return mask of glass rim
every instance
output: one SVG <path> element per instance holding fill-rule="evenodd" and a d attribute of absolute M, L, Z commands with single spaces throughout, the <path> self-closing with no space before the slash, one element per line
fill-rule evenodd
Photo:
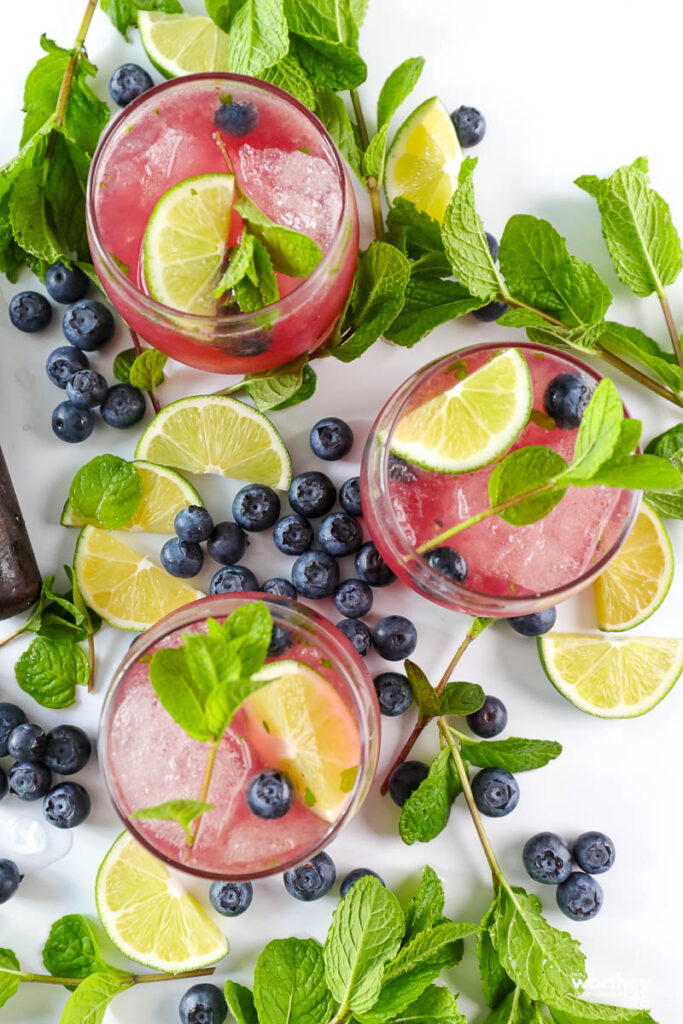
<path fill-rule="evenodd" d="M 200 330 L 216 326 L 227 328 L 262 327 L 264 318 L 275 313 L 289 313 L 315 292 L 330 263 L 336 256 L 335 249 L 345 229 L 347 209 L 347 172 L 339 151 L 326 128 L 315 114 L 295 97 L 271 83 L 248 76 L 219 71 L 190 74 L 162 82 L 141 94 L 112 119 L 100 139 L 89 170 L 86 198 L 86 222 L 91 247 L 106 271 L 114 276 L 118 288 L 146 314 L 184 322 Z M 239 83 L 270 94 L 303 114 L 321 137 L 329 150 L 341 192 L 341 205 L 339 220 L 329 246 L 313 271 L 289 293 L 272 304 L 247 313 L 204 315 L 186 312 L 164 304 L 154 299 L 140 288 L 125 274 L 104 245 L 96 213 L 96 180 L 109 143 L 126 115 L 145 105 L 149 100 L 169 90 L 178 89 L 200 82 L 217 80 L 229 83 Z"/>
<path fill-rule="evenodd" d="M 204 597 L 175 609 L 146 630 L 129 648 L 117 666 L 107 687 L 99 717 L 97 739 L 97 757 L 106 792 L 112 807 L 128 833 L 149 852 L 172 869 L 206 880 L 225 880 L 226 870 L 214 871 L 181 863 L 156 848 L 119 804 L 110 776 L 108 761 L 107 728 L 116 695 L 128 672 L 150 648 L 173 632 L 209 617 L 214 609 L 216 617 L 221 617 L 243 604 L 257 601 L 295 613 L 308 623 L 308 629 L 324 632 L 326 642 L 337 646 L 346 660 L 341 667 L 335 664 L 353 701 L 353 709 L 359 730 L 360 754 L 359 768 L 345 807 L 337 819 L 328 825 L 316 844 L 303 858 L 299 856 L 278 862 L 277 867 L 249 873 L 230 871 L 230 881 L 251 881 L 287 871 L 318 854 L 333 840 L 349 819 L 353 818 L 366 796 L 368 787 L 363 780 L 371 768 L 370 779 L 374 778 L 379 754 L 378 742 L 373 757 L 370 753 L 372 745 L 367 713 L 363 708 L 358 696 L 358 682 L 352 685 L 351 667 L 367 685 L 367 691 L 375 711 L 379 736 L 380 714 L 371 675 L 348 639 L 326 618 L 316 611 L 292 599 L 255 592 L 235 592 Z"/>
<path fill-rule="evenodd" d="M 501 595 L 475 589 L 449 579 L 432 567 L 405 535 L 396 515 L 392 502 L 388 498 L 388 464 L 391 453 L 389 444 L 385 440 L 381 456 L 380 490 L 388 508 L 382 507 L 381 515 L 390 519 L 390 527 L 383 536 L 391 537 L 393 530 L 401 537 L 407 554 L 414 563 L 419 565 L 424 580 L 416 580 L 409 567 L 411 562 L 406 562 L 408 572 L 420 592 L 426 597 L 447 606 L 448 598 L 441 594 L 446 578 L 449 592 L 455 595 L 469 595 L 480 603 L 489 602 L 521 607 L 535 601 L 542 602 L 538 607 L 548 607 L 554 599 L 561 600 L 563 596 L 587 585 L 605 568 L 620 548 L 631 529 L 640 505 L 642 490 L 632 490 L 631 508 L 617 537 L 600 559 L 569 583 L 533 594 L 520 594 L 508 593 Z M 369 433 L 363 460 L 365 465 L 369 453 L 377 442 L 376 425 L 391 407 L 391 424 L 386 438 L 391 437 L 396 424 L 414 395 L 415 386 L 441 367 L 454 359 L 486 349 L 500 349 L 517 348 L 558 356 L 585 372 L 595 381 L 602 380 L 602 374 L 570 353 L 546 345 L 525 341 L 518 344 L 511 342 L 485 342 L 469 346 L 438 357 L 411 374 L 387 400 L 377 416 Z M 628 408 L 622 400 L 625 417 L 630 418 Z M 400 406 L 393 406 L 400 392 Z"/>

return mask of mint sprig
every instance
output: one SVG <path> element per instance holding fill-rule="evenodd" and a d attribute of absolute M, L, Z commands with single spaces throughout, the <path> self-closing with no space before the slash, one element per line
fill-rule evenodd
<path fill-rule="evenodd" d="M 652 454 L 669 460 L 674 467 L 683 473 L 683 425 L 678 424 L 650 441 L 645 450 L 646 454 Z M 655 510 L 665 517 L 683 519 L 683 490 L 661 491 L 656 492 L 646 491 L 645 497 Z"/>
<path fill-rule="evenodd" d="M 75 475 L 69 489 L 69 499 L 74 512 L 106 529 L 117 529 L 129 521 L 142 500 L 142 482 L 139 474 L 132 464 L 117 456 L 105 454 L 88 461 Z M 148 353 L 153 354 L 155 350 L 149 349 Z M 131 369 L 137 364 L 136 359 Z"/>

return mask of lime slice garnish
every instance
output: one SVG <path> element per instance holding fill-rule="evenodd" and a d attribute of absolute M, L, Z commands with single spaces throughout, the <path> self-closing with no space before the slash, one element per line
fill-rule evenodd
<path fill-rule="evenodd" d="M 548 678 L 564 697 L 581 710 L 599 717 L 618 718 L 636 717 L 652 709 L 670 690 L 683 670 L 683 639 L 642 637 L 628 639 L 609 639 L 597 636 L 574 633 L 551 633 L 538 639 L 541 662 Z"/>
<path fill-rule="evenodd" d="M 427 469 L 445 473 L 468 472 L 489 464 L 505 452 L 527 424 L 532 406 L 532 384 L 526 361 L 517 349 L 509 348 L 448 390 L 405 414 L 398 423 L 391 438 L 391 452 Z"/>
<path fill-rule="evenodd" d="M 138 11 L 138 26 L 143 46 L 152 64 L 167 78 L 202 72 L 221 71 L 229 70 L 228 55 L 228 36 L 209 17 L 184 14 L 167 14 L 150 11 Z"/>
<path fill-rule="evenodd" d="M 398 130 L 387 152 L 385 175 L 386 197 L 391 205 L 399 196 L 408 200 L 441 223 L 448 204 L 457 186 L 458 174 L 463 155 L 452 120 L 441 101 L 434 97 L 425 101 L 412 112 Z"/>
<path fill-rule="evenodd" d="M 127 957 L 158 971 L 173 973 L 205 967 L 223 958 L 228 952 L 228 941 L 195 899 L 183 889 L 164 863 L 145 849 L 127 833 L 123 833 L 114 843 L 106 855 L 98 871 L 95 888 L 96 903 L 101 922 L 109 938 Z"/>
<path fill-rule="evenodd" d="M 673 579 L 674 561 L 672 547 L 664 526 L 656 512 L 644 501 L 631 531 L 620 550 L 594 584 L 595 601 L 599 628 L 606 631 L 622 631 L 630 629 L 648 619 L 664 600 Z"/>
<path fill-rule="evenodd" d="M 177 513 L 189 505 L 204 505 L 203 501 L 193 486 L 178 473 L 164 466 L 139 460 L 132 463 L 140 475 L 143 491 L 141 501 L 131 519 L 118 529 L 127 531 L 166 534 L 174 534 L 174 520 Z M 95 520 L 79 516 L 74 512 L 69 499 L 66 500 L 60 520 L 61 526 L 80 527 L 87 525 L 97 525 Z"/>
<path fill-rule="evenodd" d="M 202 174 L 177 183 L 159 199 L 149 219 L 144 238 L 144 273 L 150 296 L 171 308 L 196 315 L 212 316 L 216 311 L 216 302 L 213 293 L 220 279 L 226 250 L 235 183 L 233 174 Z"/>
<path fill-rule="evenodd" d="M 270 421 L 255 409 L 229 396 L 209 395 L 182 399 L 163 408 L 142 434 L 136 450 L 136 457 L 154 461 L 196 474 L 208 473 L 265 484 L 277 489 L 287 489 L 291 482 L 291 460 L 284 442 Z"/>
<path fill-rule="evenodd" d="M 360 742 L 359 731 L 351 710 L 329 681 L 309 666 L 292 660 L 271 662 L 261 670 L 258 677 L 273 680 L 250 697 L 243 706 L 248 718 L 249 741 L 266 763 L 288 773 L 302 802 L 316 815 L 328 822 L 336 821 L 347 802 L 355 784 L 360 758 Z"/>
<path fill-rule="evenodd" d="M 139 631 L 145 630 L 168 613 L 203 596 L 201 592 L 184 580 L 172 576 L 130 548 L 113 533 L 91 526 L 85 526 L 79 536 L 74 557 L 74 567 L 79 587 L 87 605 L 99 614 L 109 624 L 118 628 Z"/>

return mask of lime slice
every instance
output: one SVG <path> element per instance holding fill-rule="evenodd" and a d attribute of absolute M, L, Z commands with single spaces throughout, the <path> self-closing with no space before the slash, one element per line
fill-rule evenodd
<path fill-rule="evenodd" d="M 402 416 L 391 437 L 391 452 L 427 469 L 445 473 L 468 472 L 489 464 L 505 452 L 527 424 L 532 406 L 532 383 L 526 362 L 517 349 L 511 347 L 449 389 Z"/>
<path fill-rule="evenodd" d="M 205 967 L 223 958 L 228 952 L 227 940 L 196 900 L 183 889 L 164 863 L 141 846 L 127 833 L 122 833 L 106 854 L 97 874 L 95 892 L 98 914 L 108 936 L 124 955 L 155 970 L 171 973 Z"/>
<path fill-rule="evenodd" d="M 192 485 L 178 473 L 166 467 L 149 462 L 139 460 L 132 463 L 140 475 L 143 490 L 141 502 L 130 520 L 118 529 L 133 532 L 168 534 L 174 534 L 174 520 L 177 513 L 189 505 L 203 505 L 203 501 Z M 95 520 L 82 517 L 74 512 L 69 499 L 66 500 L 59 523 L 64 526 L 79 527 L 86 525 L 97 525 Z"/>
<path fill-rule="evenodd" d="M 551 633 L 539 638 L 538 643 L 541 662 L 548 677 L 561 694 L 581 710 L 599 717 L 614 718 L 636 717 L 652 709 L 670 690 L 683 670 L 683 639 L 642 637 L 625 640 L 573 633 Z"/>
<path fill-rule="evenodd" d="M 147 459 L 197 474 L 213 474 L 265 484 L 277 489 L 287 489 L 291 482 L 292 469 L 290 456 L 282 439 L 272 424 L 262 413 L 229 396 L 209 395 L 185 398 L 168 405 L 153 419 L 141 436 L 136 451 L 137 459 Z"/>
<path fill-rule="evenodd" d="M 651 616 L 663 601 L 671 585 L 674 571 L 674 561 L 672 547 L 664 526 L 656 512 L 644 501 L 632 529 L 620 550 L 593 585 L 599 629 L 607 631 L 625 631 L 641 623 Z"/>
<path fill-rule="evenodd" d="M 79 536 L 74 557 L 74 567 L 79 586 L 87 605 L 111 625 L 123 629 L 143 631 L 170 612 L 203 596 L 201 592 L 184 580 L 172 576 L 130 548 L 113 533 L 88 525 L 83 528 Z"/>
<path fill-rule="evenodd" d="M 434 97 L 425 101 L 412 112 L 398 130 L 387 153 L 385 173 L 385 190 L 390 205 L 400 196 L 408 200 L 441 223 L 448 204 L 457 186 L 458 174 L 463 155 L 452 120 L 441 101 Z"/>
<path fill-rule="evenodd" d="M 248 719 L 249 739 L 266 764 L 279 768 L 289 774 L 300 798 L 312 812 L 327 822 L 335 822 L 349 800 L 349 794 L 354 787 L 360 759 L 360 742 L 359 731 L 351 710 L 329 681 L 309 666 L 292 660 L 271 662 L 261 670 L 258 677 L 273 680 L 250 697 L 243 706 Z"/>
<path fill-rule="evenodd" d="M 167 14 L 149 11 L 138 11 L 138 26 L 143 47 L 152 63 L 167 79 L 193 73 L 229 70 L 228 55 L 228 36 L 209 17 L 184 14 Z"/>
<path fill-rule="evenodd" d="M 168 307 L 195 315 L 212 316 L 216 311 L 216 302 L 213 293 L 220 279 L 226 248 L 234 190 L 234 176 L 228 173 L 199 175 L 179 182 L 159 199 L 149 219 L 144 238 L 144 269 L 146 282 L 151 296 Z"/>

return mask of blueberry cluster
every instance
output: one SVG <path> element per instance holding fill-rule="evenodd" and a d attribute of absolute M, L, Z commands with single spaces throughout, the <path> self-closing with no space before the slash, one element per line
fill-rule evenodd
<path fill-rule="evenodd" d="M 531 878 L 540 883 L 557 886 L 556 897 L 560 910 L 573 920 L 581 921 L 590 919 L 598 913 L 603 904 L 603 889 L 593 876 L 604 873 L 612 867 L 615 859 L 615 849 L 612 840 L 602 832 L 591 831 L 582 834 L 576 839 L 571 848 L 563 838 L 553 832 L 541 832 L 529 839 L 523 849 L 523 864 Z M 580 870 L 572 870 L 575 865 Z"/>

